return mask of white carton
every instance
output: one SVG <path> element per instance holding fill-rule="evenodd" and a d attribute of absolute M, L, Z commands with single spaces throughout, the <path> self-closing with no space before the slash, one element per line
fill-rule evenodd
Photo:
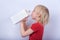
<path fill-rule="evenodd" d="M 11 18 L 12 23 L 15 24 L 17 23 L 26 17 L 30 15 L 27 15 L 30 13 L 25 9 L 21 11 L 15 15 L 14 14 Z"/>

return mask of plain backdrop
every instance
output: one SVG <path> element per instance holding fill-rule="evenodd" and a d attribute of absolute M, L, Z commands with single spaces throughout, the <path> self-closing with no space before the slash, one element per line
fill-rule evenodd
<path fill-rule="evenodd" d="M 45 27 L 44 31 L 43 40 L 60 40 L 60 0 L 0 0 L 0 40 L 26 40 L 30 39 L 27 37 L 23 37 L 25 38 L 21 37 L 20 30 L 20 24 L 19 23 L 14 25 L 12 23 L 10 19 L 10 17 L 17 13 L 21 10 L 25 8 L 26 8 L 32 11 L 35 6 L 39 4 L 44 5 L 48 8 L 50 13 L 49 22 Z M 30 16 L 28 23 L 27 21 L 27 25 L 31 25 L 32 21 L 33 22 Z"/>

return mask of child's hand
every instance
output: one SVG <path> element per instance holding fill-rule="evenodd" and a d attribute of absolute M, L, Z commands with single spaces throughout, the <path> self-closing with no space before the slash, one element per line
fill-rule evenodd
<path fill-rule="evenodd" d="M 28 17 L 27 17 L 22 20 L 20 21 L 23 22 L 25 23 L 26 22 Z"/>

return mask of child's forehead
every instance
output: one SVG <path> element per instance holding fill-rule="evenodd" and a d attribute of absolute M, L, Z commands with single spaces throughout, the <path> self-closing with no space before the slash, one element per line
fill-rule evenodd
<path fill-rule="evenodd" d="M 41 7 L 36 7 L 33 11 L 41 13 L 44 11 Z"/>
<path fill-rule="evenodd" d="M 35 7 L 33 11 L 38 14 L 48 15 L 47 14 L 47 13 L 44 7 Z"/>
<path fill-rule="evenodd" d="M 43 11 L 40 9 L 34 9 L 34 12 L 38 14 L 43 14 Z"/>
<path fill-rule="evenodd" d="M 45 14 L 46 16 L 47 12 L 43 11 L 45 10 L 39 9 L 35 9 L 34 12 L 41 14 Z"/>

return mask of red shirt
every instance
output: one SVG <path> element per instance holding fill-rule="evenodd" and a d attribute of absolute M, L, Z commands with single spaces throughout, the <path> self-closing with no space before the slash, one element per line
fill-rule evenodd
<path fill-rule="evenodd" d="M 43 25 L 40 23 L 35 23 L 33 24 L 32 24 L 31 28 L 34 32 L 29 36 L 29 40 L 42 40 L 43 33 L 44 29 Z"/>

